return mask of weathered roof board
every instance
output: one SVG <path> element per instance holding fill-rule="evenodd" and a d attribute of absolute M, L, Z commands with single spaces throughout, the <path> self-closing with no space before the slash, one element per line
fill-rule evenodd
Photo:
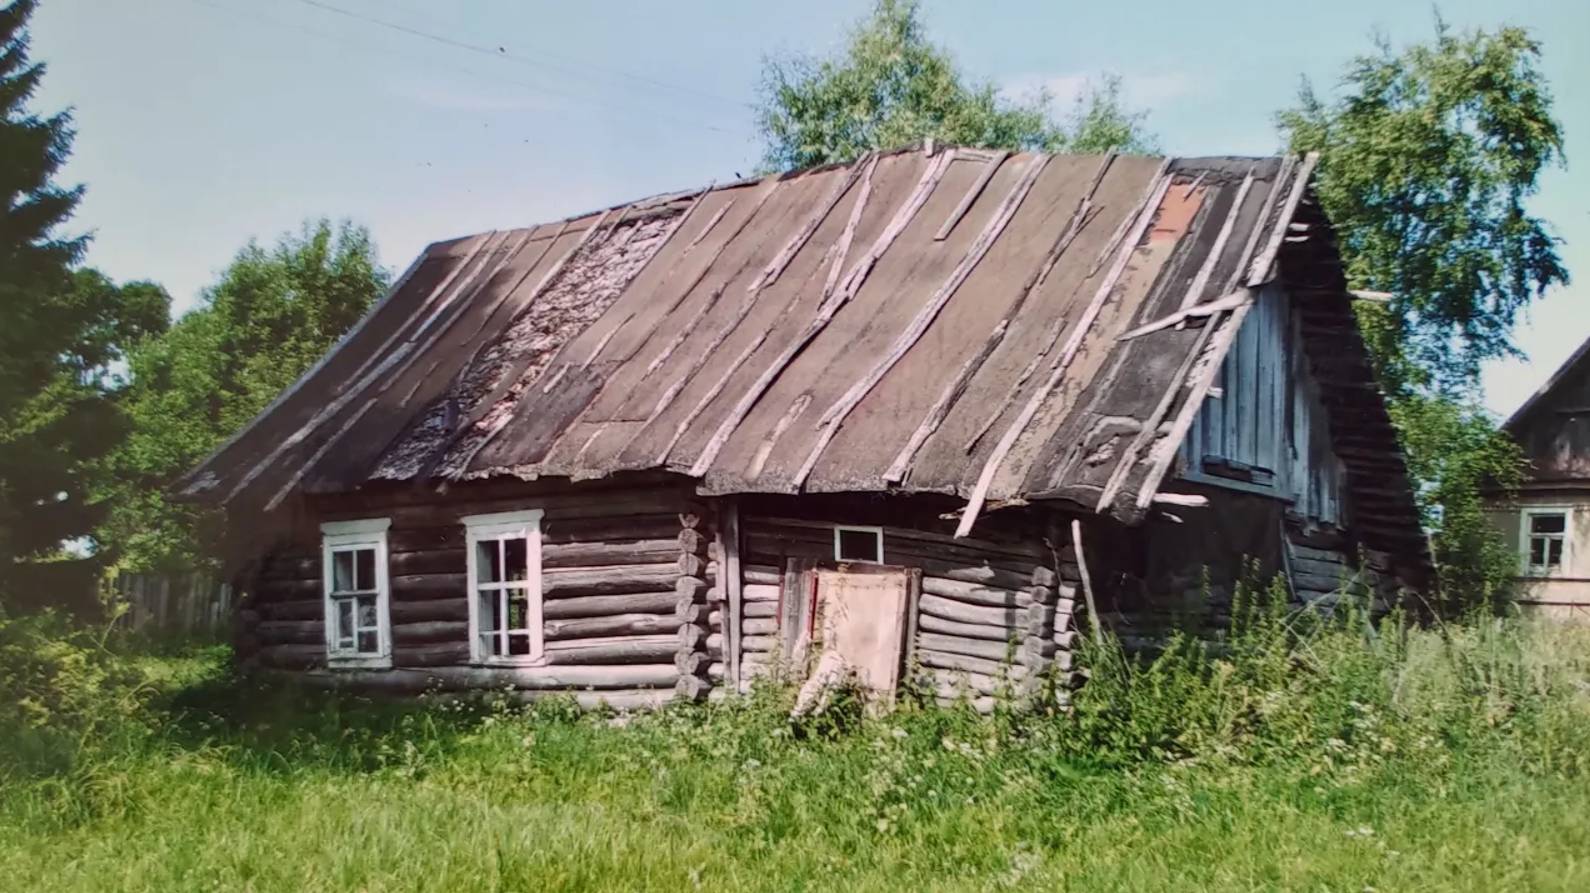
<path fill-rule="evenodd" d="M 861 161 L 653 199 L 558 223 L 434 244 L 357 330 L 286 395 L 185 479 L 178 490 L 187 496 L 275 506 L 295 490 L 346 491 L 372 480 L 459 479 L 500 475 L 595 478 L 626 470 L 663 470 L 695 476 L 703 493 L 897 491 L 950 493 L 992 506 L 1033 498 L 1062 498 L 1136 521 L 1164 476 L 1165 440 L 1196 407 L 1196 379 L 1219 358 L 1257 285 L 1272 278 L 1309 171 L 1294 160 L 1064 156 L 943 149 L 874 154 Z M 1123 341 L 1122 334 L 1199 304 L 1214 308 Z M 1392 442 L 1393 490 L 1407 488 Z"/>

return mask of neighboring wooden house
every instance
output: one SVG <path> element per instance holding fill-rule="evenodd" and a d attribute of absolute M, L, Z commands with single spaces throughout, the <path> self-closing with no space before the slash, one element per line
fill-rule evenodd
<path fill-rule="evenodd" d="M 1519 491 L 1490 494 L 1490 517 L 1518 556 L 1521 607 L 1555 617 L 1590 622 L 1590 344 L 1587 340 L 1502 426 L 1520 444 L 1529 464 Z"/>
<path fill-rule="evenodd" d="M 1079 606 L 1095 598 L 1104 617 L 1129 637 L 1216 616 L 1244 555 L 1289 574 L 1300 598 L 1323 600 L 1368 556 L 1380 588 L 1421 585 L 1429 564 L 1400 452 L 1356 330 L 1332 232 L 1309 190 L 1311 160 L 1054 156 L 930 147 L 663 197 L 528 229 L 494 232 L 431 245 L 359 325 L 260 416 L 177 485 L 183 496 L 226 506 L 243 605 L 237 653 L 247 664 L 302 672 L 302 678 L 408 692 L 431 687 L 578 691 L 581 701 L 635 706 L 745 686 L 784 655 L 859 670 L 864 684 L 890 688 L 909 654 L 947 696 L 963 683 L 986 696 L 1006 666 L 1018 681 L 1070 663 Z"/>

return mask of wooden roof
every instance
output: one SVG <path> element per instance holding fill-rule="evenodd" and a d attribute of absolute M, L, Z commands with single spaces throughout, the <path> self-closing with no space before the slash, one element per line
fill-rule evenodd
<path fill-rule="evenodd" d="M 1175 448 L 1256 289 L 1281 275 L 1286 255 L 1312 236 L 1292 222 L 1307 199 L 1309 161 L 1046 155 L 930 147 L 868 156 L 857 162 L 661 197 L 551 224 L 432 244 L 377 306 L 320 364 L 178 485 L 187 497 L 274 507 L 294 492 L 346 491 L 377 480 L 455 480 L 494 476 L 593 478 L 624 471 L 659 470 L 693 476 L 703 493 L 888 491 L 949 493 L 969 500 L 967 527 L 984 506 L 1057 497 L 1136 521 L 1171 466 Z M 1376 446 L 1402 488 L 1406 482 L 1394 439 Z M 1338 294 L 1309 299 L 1348 306 L 1345 290 Z"/>

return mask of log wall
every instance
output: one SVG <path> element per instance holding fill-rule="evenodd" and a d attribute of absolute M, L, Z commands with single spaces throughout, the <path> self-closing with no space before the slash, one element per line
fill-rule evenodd
<path fill-rule="evenodd" d="M 801 585 L 797 569 L 834 561 L 833 526 L 859 524 L 882 526 L 884 564 L 919 569 L 922 577 L 913 615 L 907 619 L 909 668 L 946 703 L 969 695 L 976 707 L 991 709 L 995 693 L 1031 693 L 1044 672 L 1054 666 L 1070 678 L 1079 579 L 1070 544 L 1051 551 L 1037 522 L 991 529 L 990 538 L 954 538 L 948 530 L 933 530 L 931 516 L 901 512 L 902 524 L 877 524 L 877 515 L 830 504 L 799 518 L 747 512 L 741 520 L 741 691 L 745 691 L 786 657 L 795 635 L 779 607 Z M 831 517 L 820 521 L 809 516 L 820 512 Z"/>
<path fill-rule="evenodd" d="M 716 571 L 708 557 L 713 527 L 705 505 L 686 487 L 664 483 L 557 486 L 512 482 L 455 485 L 445 493 L 409 488 L 317 499 L 306 507 L 290 541 L 271 552 L 257 568 L 238 617 L 237 652 L 246 665 L 294 672 L 306 681 L 404 693 L 428 690 L 510 689 L 524 699 L 553 690 L 579 689 L 585 702 L 633 706 L 706 695 L 714 659 L 708 599 Z M 463 516 L 535 508 L 544 510 L 541 526 L 545 660 L 536 666 L 471 666 L 469 661 L 467 577 Z M 319 526 L 322 521 L 389 517 L 388 546 L 393 669 L 331 670 L 325 667 Z"/>

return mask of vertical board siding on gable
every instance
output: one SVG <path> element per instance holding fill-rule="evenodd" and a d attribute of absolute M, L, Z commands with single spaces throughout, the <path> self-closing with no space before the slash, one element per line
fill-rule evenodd
<path fill-rule="evenodd" d="M 1184 479 L 1275 495 L 1291 501 L 1296 512 L 1313 521 L 1340 524 L 1343 520 L 1339 495 L 1345 479 L 1338 458 L 1332 453 L 1323 402 L 1300 350 L 1298 326 L 1288 295 L 1273 287 L 1263 291 L 1224 360 L 1217 383 L 1219 394 L 1207 398 L 1179 452 Z M 1248 472 L 1249 481 L 1211 473 L 1210 466 L 1224 465 Z"/>

